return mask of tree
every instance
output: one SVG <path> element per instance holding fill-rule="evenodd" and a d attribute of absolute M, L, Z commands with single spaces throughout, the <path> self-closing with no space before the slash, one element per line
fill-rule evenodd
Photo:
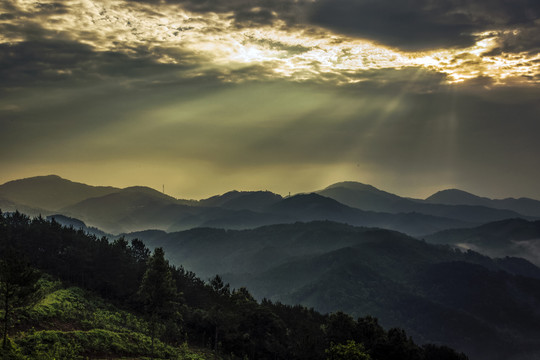
<path fill-rule="evenodd" d="M 214 275 L 216 276 L 210 280 L 210 285 L 211 287 L 217 294 L 225 296 L 229 296 L 230 294 L 230 286 L 227 282 L 227 284 L 224 283 L 222 278 L 218 275 Z"/>
<path fill-rule="evenodd" d="M 468 360 L 468 358 L 465 354 L 456 352 L 455 350 L 450 348 L 446 346 L 442 346 L 431 344 L 427 344 L 422 346 L 424 353 L 424 359 L 427 360 Z"/>
<path fill-rule="evenodd" d="M 131 242 L 130 251 L 133 258 L 138 262 L 144 263 L 147 262 L 150 255 L 150 250 L 145 246 L 144 242 L 138 239 L 133 239 Z"/>
<path fill-rule="evenodd" d="M 341 344 L 346 343 L 347 340 L 358 340 L 357 332 L 358 334 L 356 323 L 353 318 L 349 315 L 339 311 L 340 312 L 333 313 L 329 315 L 327 321 L 326 320 L 325 332 L 327 340 L 327 344 L 333 343 L 336 344 Z"/>
<path fill-rule="evenodd" d="M 329 349 L 325 350 L 327 356 L 327 360 L 371 360 L 371 357 L 366 352 L 363 345 L 352 340 L 348 340 L 346 344 L 332 344 Z"/>
<path fill-rule="evenodd" d="M 168 262 L 164 256 L 164 252 L 162 248 L 155 248 L 153 255 L 147 260 L 147 268 L 140 285 L 138 293 L 144 305 L 146 311 L 149 317 L 152 355 L 153 356 L 157 322 L 163 318 L 174 310 L 174 301 L 177 296 L 176 287 L 173 280 L 171 270 Z"/>
<path fill-rule="evenodd" d="M 0 260 L 0 294 L 4 313 L 3 322 L 3 349 L 6 349 L 8 332 L 10 325 L 10 319 L 16 309 L 29 304 L 37 292 L 37 282 L 40 278 L 40 274 L 26 263 L 19 254 L 10 247 L 4 251 Z"/>

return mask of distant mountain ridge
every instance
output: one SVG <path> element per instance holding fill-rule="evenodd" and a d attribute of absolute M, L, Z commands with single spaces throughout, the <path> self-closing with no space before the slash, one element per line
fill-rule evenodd
<path fill-rule="evenodd" d="M 427 202 L 440 204 L 457 205 L 473 205 L 486 206 L 490 203 L 491 199 L 484 197 L 477 196 L 468 192 L 462 190 L 456 189 L 444 189 L 446 190 L 439 191 L 425 199 Z"/>
<path fill-rule="evenodd" d="M 71 227 L 76 230 L 81 230 L 88 234 L 94 235 L 100 238 L 104 236 L 110 237 L 110 235 L 98 229 L 93 227 L 89 227 L 82 221 L 78 219 L 72 218 L 59 214 L 53 214 L 55 215 L 50 215 L 45 218 L 50 221 L 53 220 L 63 226 L 67 227 Z"/>
<path fill-rule="evenodd" d="M 402 202 L 406 202 L 407 200 L 394 194 L 377 189 L 373 186 L 351 181 L 334 183 L 322 190 L 316 191 L 317 194 L 332 198 L 345 204 L 351 206 L 367 210 L 380 211 L 386 211 Z"/>
<path fill-rule="evenodd" d="M 118 233 L 152 229 L 176 231 L 199 227 L 213 227 L 235 229 L 253 228 L 266 225 L 299 221 L 330 220 L 354 225 L 386 228 L 417 236 L 454 228 L 474 227 L 488 222 L 517 217 L 532 219 L 514 211 L 484 206 L 435 204 L 425 200 L 404 198 L 378 189 L 372 186 L 354 182 L 337 183 L 315 193 L 294 195 L 286 198 L 268 191 L 232 191 L 200 200 L 187 200 L 177 199 L 161 192 L 144 186 L 135 186 L 122 189 L 111 187 L 96 187 L 70 181 L 54 175 L 11 181 L 0 186 L 0 205 L 7 211 L 20 209 L 30 213 L 47 215 L 60 214 L 82 220 L 91 227 L 97 227 L 109 233 Z"/>
<path fill-rule="evenodd" d="M 282 200 L 282 196 L 268 191 L 239 191 L 233 190 L 222 195 L 218 195 L 205 199 L 199 200 L 197 205 L 208 207 L 221 207 L 238 210 L 264 211 L 268 207 Z"/>
<path fill-rule="evenodd" d="M 54 211 L 88 198 L 106 195 L 121 190 L 113 187 L 92 186 L 67 180 L 55 175 L 47 175 L 11 181 L 0 186 L 0 198 L 5 198 L 17 204 Z"/>
<path fill-rule="evenodd" d="M 21 180 L 19 184 L 0 185 L 0 204 L 38 209 L 37 205 L 48 204 L 52 195 L 58 197 L 53 204 L 69 203 L 58 210 L 46 209 L 58 222 L 88 231 L 95 226 L 108 232 L 143 239 L 150 247 L 163 246 L 172 262 L 209 277 L 218 273 L 234 287 L 248 286 L 258 298 L 266 298 L 292 304 L 300 303 L 327 312 L 342 310 L 355 316 L 375 315 L 388 327 L 402 326 L 419 341 L 447 343 L 472 355 L 472 360 L 501 360 L 531 358 L 540 353 L 538 324 L 540 316 L 540 269 L 532 263 L 540 264 L 540 221 L 513 211 L 486 206 L 497 201 L 454 190 L 437 195 L 441 200 L 454 194 L 454 201 L 470 204 L 438 204 L 428 200 L 404 198 L 368 185 L 352 182 L 337 183 L 317 192 L 284 197 L 265 191 L 233 191 L 201 200 L 180 200 L 148 187 L 136 186 L 123 189 L 89 186 L 52 176 Z M 71 190 L 63 194 L 60 186 L 82 189 L 78 195 Z M 38 194 L 36 202 L 32 204 L 31 194 Z M 25 200 L 24 206 L 11 199 Z M 482 254 L 501 258 L 493 260 Z M 369 206 L 382 210 L 365 210 Z M 416 240 L 410 234 L 426 240 Z M 536 200 L 528 199 L 533 206 Z"/>
<path fill-rule="evenodd" d="M 480 197 L 464 191 L 456 189 L 447 189 L 436 193 L 427 198 L 426 201 L 432 203 L 446 204 L 453 205 L 457 204 L 468 205 L 477 205 L 500 209 L 508 209 L 529 216 L 540 217 L 540 201 L 528 198 L 519 198 L 491 199 L 484 197 Z"/>
<path fill-rule="evenodd" d="M 540 267 L 540 221 L 528 221 L 523 219 L 515 218 L 485 224 L 478 227 L 462 229 L 452 229 L 446 230 L 424 237 L 426 241 L 439 244 L 450 244 L 463 249 L 471 249 L 490 256 L 517 256 L 528 260 Z"/>
<path fill-rule="evenodd" d="M 118 233 L 151 229 L 174 231 L 184 230 L 197 227 L 210 227 L 236 229 L 254 228 L 259 226 L 282 223 L 292 223 L 296 221 L 330 220 L 357 225 L 383 227 L 401 231 L 411 234 L 425 234 L 449 228 L 457 228 L 477 225 L 477 222 L 469 222 L 424 214 L 410 213 L 399 214 L 379 213 L 355 209 L 323 196 L 315 194 L 302 194 L 285 198 L 267 191 L 254 191 L 246 192 L 234 191 L 198 201 L 179 200 L 147 187 L 131 187 L 123 189 L 96 187 L 71 182 L 56 176 L 50 176 L 22 180 L 14 183 L 21 189 L 28 187 L 26 194 L 39 194 L 37 204 L 50 207 L 44 209 L 45 214 L 61 214 L 84 221 L 89 226 L 99 228 L 109 233 Z M 65 194 L 60 190 L 64 186 L 80 188 L 80 194 L 74 196 L 72 191 Z M 5 186 L 6 197 L 17 198 L 8 193 L 14 182 Z M 48 202 L 51 197 L 55 198 L 54 204 Z M 69 204 L 58 209 L 56 207 L 65 204 Z M 31 197 L 24 201 L 30 203 Z M 20 190 L 17 194 L 26 192 Z"/>
<path fill-rule="evenodd" d="M 537 215 L 522 214 L 502 206 L 497 207 L 489 206 L 491 200 L 486 198 L 487 202 L 478 197 L 478 202 L 470 199 L 475 196 L 458 190 L 450 192 L 457 195 L 453 201 L 439 202 L 432 199 L 428 200 L 405 198 L 380 190 L 370 185 L 354 182 L 342 182 L 331 185 L 323 190 L 316 191 L 318 194 L 332 198 L 346 205 L 364 210 L 394 213 L 409 212 L 414 212 L 476 223 L 481 223 L 517 217 L 530 218 Z M 540 200 L 538 206 L 538 216 L 540 216 Z M 465 198 L 462 194 L 467 194 L 471 196 Z"/>

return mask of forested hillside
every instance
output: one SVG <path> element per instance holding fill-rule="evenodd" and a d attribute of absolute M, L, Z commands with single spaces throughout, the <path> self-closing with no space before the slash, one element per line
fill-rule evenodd
<path fill-rule="evenodd" d="M 21 359 L 143 358 L 153 356 L 164 359 L 192 359 L 216 357 L 231 359 L 327 359 L 419 360 L 468 359 L 445 346 L 429 345 L 418 346 L 399 328 L 384 330 L 373 317 L 353 318 L 343 313 L 324 314 L 299 306 L 292 306 L 266 300 L 257 303 L 246 288 L 232 289 L 218 275 L 206 282 L 182 267 L 169 266 L 162 249 L 157 248 L 152 255 L 140 240 L 132 240 L 130 244 L 123 238 L 111 242 L 106 238 L 98 238 L 41 218 L 31 219 L 18 213 L 0 215 L 1 297 L 9 306 L 1 312 L 5 330 L 2 352 L 4 358 Z M 13 265 L 33 274 L 26 285 L 14 277 Z M 24 289 L 16 299 L 6 288 Z"/>
<path fill-rule="evenodd" d="M 449 244 L 464 249 L 470 249 L 494 257 L 510 256 L 521 257 L 539 266 L 540 266 L 540 221 L 529 221 L 518 218 L 514 218 L 488 223 L 475 228 L 451 229 L 432 234 L 425 237 L 426 241 L 439 244 Z"/>
<path fill-rule="evenodd" d="M 383 326 L 404 328 L 417 342 L 444 343 L 466 353 L 474 359 L 487 360 L 506 360 L 537 356 L 540 351 L 540 330 L 536 325 L 540 320 L 540 269 L 524 259 L 508 257 L 493 259 L 475 252 L 458 250 L 446 245 L 434 245 L 394 231 L 354 226 L 326 221 L 265 226 L 251 230 L 196 229 L 174 233 L 149 231 L 127 235 L 143 239 L 148 246 L 164 248 L 172 262 L 204 275 L 220 274 L 235 287 L 246 286 L 257 299 L 267 298 L 289 304 L 301 304 L 323 312 L 343 311 L 354 316 L 371 315 L 377 317 Z"/>

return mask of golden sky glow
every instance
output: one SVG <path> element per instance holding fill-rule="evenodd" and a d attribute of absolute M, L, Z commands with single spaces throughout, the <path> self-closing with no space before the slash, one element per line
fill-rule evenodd
<path fill-rule="evenodd" d="M 28 176 L 55 174 L 80 182 L 116 186 L 145 185 L 160 189 L 164 182 L 169 194 L 183 198 L 199 198 L 232 190 L 268 189 L 282 194 L 315 190 L 337 181 L 359 180 L 406 196 L 424 196 L 445 187 L 457 187 L 486 196 L 539 196 L 540 169 L 534 165 L 539 157 L 540 102 L 540 6 L 533 2 L 449 1 L 414 0 L 406 3 L 395 0 L 107 0 L 5 0 L 0 5 L 0 183 Z"/>
<path fill-rule="evenodd" d="M 149 4 L 119 1 L 87 0 L 69 0 L 64 2 L 67 13 L 49 13 L 42 10 L 56 5 L 54 0 L 42 0 L 37 7 L 35 0 L 15 0 L 11 3 L 27 16 L 5 21 L 27 25 L 32 22 L 59 37 L 70 39 L 90 45 L 98 51 L 116 51 L 131 54 L 142 48 L 147 49 L 155 60 L 162 63 L 189 64 L 196 58 L 197 65 L 192 75 L 199 75 L 203 72 L 218 69 L 225 72 L 256 65 L 267 69 L 260 76 L 274 78 L 286 78 L 296 80 L 330 79 L 343 83 L 362 81 L 361 71 L 376 69 L 399 69 L 407 67 L 418 67 L 446 74 L 448 83 L 458 83 L 472 78 L 483 77 L 491 78 L 494 84 L 503 84 L 508 81 L 537 84 L 540 71 L 540 53 L 530 54 L 526 52 L 488 54 L 498 46 L 505 32 L 516 32 L 520 30 L 488 31 L 476 34 L 477 42 L 473 46 L 465 48 L 432 50 L 425 52 L 407 52 L 389 48 L 367 40 L 351 38 L 322 28 L 311 26 L 287 27 L 283 21 L 279 20 L 270 25 L 244 28 L 236 27 L 229 13 L 220 14 L 210 13 L 199 14 L 188 12 L 178 5 L 162 3 Z M 15 43 L 24 40 L 19 33 L 1 35 L 1 42 Z M 231 77 L 227 81 L 240 81 L 244 79 Z"/>

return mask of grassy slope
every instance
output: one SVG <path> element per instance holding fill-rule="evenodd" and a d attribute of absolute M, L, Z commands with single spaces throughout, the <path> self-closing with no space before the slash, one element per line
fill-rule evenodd
<path fill-rule="evenodd" d="M 119 309 L 97 297 L 79 288 L 74 287 L 64 288 L 61 283 L 49 280 L 40 280 L 42 297 L 38 303 L 20 315 L 18 323 L 10 334 L 16 350 L 22 359 L 124 359 L 145 359 L 151 356 L 151 340 L 147 335 L 148 323 L 140 317 Z M 201 360 L 211 357 L 206 354 L 188 348 L 186 344 L 176 347 L 169 346 L 155 339 L 155 359 L 182 359 Z"/>

